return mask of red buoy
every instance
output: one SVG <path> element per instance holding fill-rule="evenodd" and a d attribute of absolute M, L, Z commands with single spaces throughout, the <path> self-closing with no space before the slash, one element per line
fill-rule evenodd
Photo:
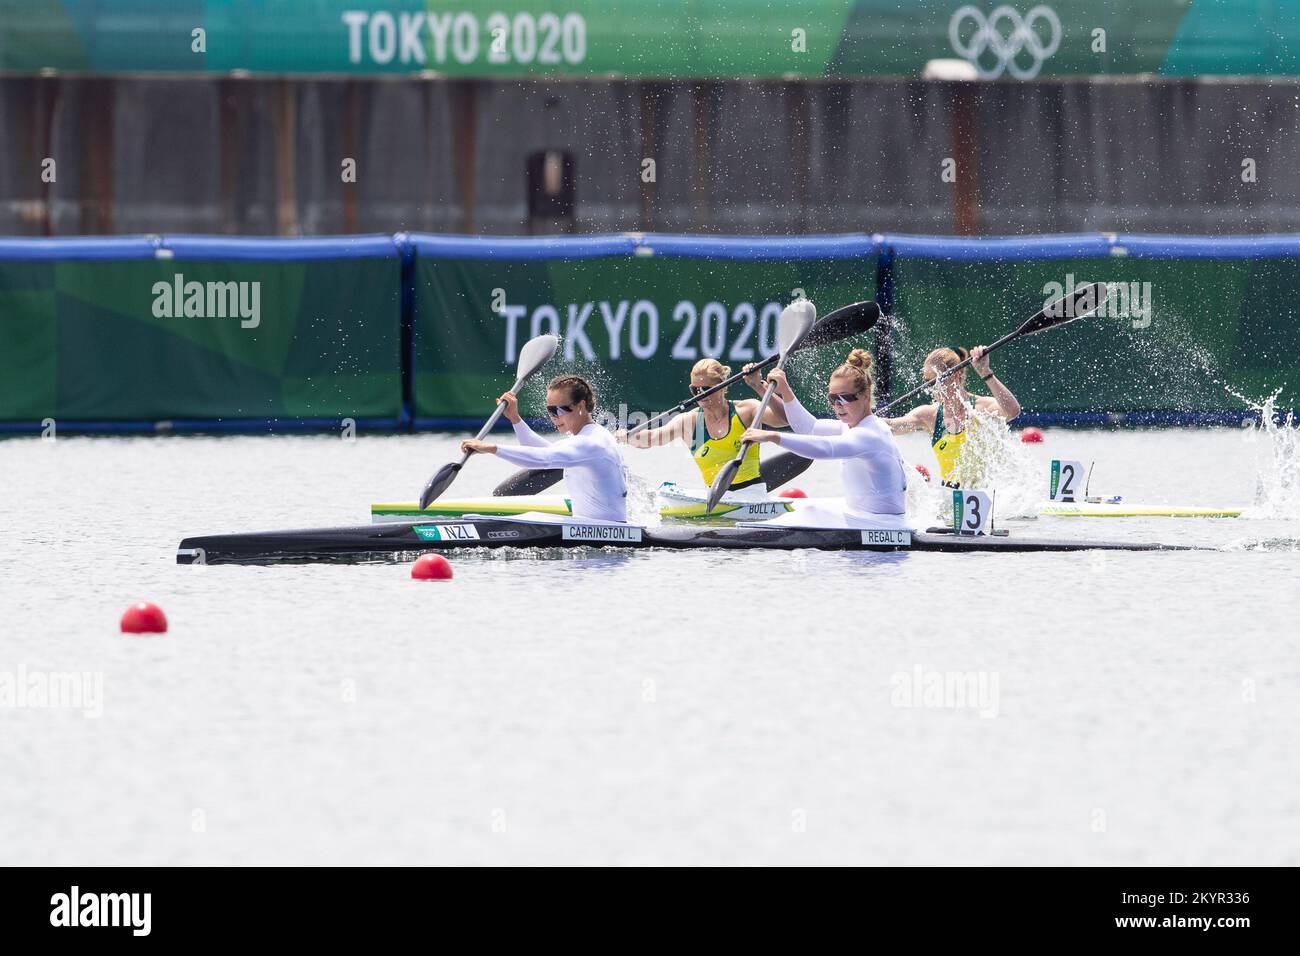
<path fill-rule="evenodd" d="M 927 468 L 922 464 L 918 463 L 914 465 L 916 470 L 927 483 L 931 481 L 931 476 Z"/>
<path fill-rule="evenodd" d="M 1021 433 L 1021 441 L 1024 443 L 1040 443 L 1044 441 L 1042 432 L 1036 427 L 1031 426 L 1025 428 Z"/>
<path fill-rule="evenodd" d="M 802 499 L 808 497 L 805 492 L 797 488 L 788 488 L 782 490 L 778 493 L 780 497 L 791 499 Z"/>
<path fill-rule="evenodd" d="M 120 628 L 123 633 L 165 633 L 168 629 L 168 622 L 162 610 L 156 604 L 141 601 L 129 606 L 121 617 Z"/>
<path fill-rule="evenodd" d="M 420 556 L 411 567 L 411 578 L 418 580 L 450 580 L 454 576 L 450 562 L 441 554 L 431 553 Z"/>

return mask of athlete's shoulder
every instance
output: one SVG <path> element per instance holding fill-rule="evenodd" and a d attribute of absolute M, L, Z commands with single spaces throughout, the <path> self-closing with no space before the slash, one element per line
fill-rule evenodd
<path fill-rule="evenodd" d="M 936 421 L 940 408 L 939 403 L 932 403 L 917 406 L 908 412 L 905 417 L 917 423 L 932 427 Z"/>

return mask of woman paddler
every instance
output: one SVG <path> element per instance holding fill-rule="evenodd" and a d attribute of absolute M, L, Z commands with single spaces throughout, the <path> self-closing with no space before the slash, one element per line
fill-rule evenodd
<path fill-rule="evenodd" d="M 648 448 L 680 440 L 689 447 L 706 487 L 710 486 L 718 471 L 734 458 L 741 445 L 741 436 L 753 423 L 760 402 L 755 399 L 728 400 L 726 388 L 699 400 L 697 415 L 682 414 L 661 428 L 647 429 L 630 435 L 621 430 L 615 433 L 616 440 L 638 448 Z M 726 495 L 731 500 L 764 499 L 767 489 L 760 470 L 759 449 L 753 444 L 747 451 Z M 731 377 L 732 369 L 713 358 L 699 360 L 692 368 L 689 386 L 692 396 L 697 396 Z M 787 423 L 780 409 L 769 406 L 764 415 L 763 423 L 775 427 L 785 427 Z M 744 382 L 757 392 L 763 393 L 759 370 L 747 366 Z M 746 494 L 735 494 L 748 489 Z"/>
<path fill-rule="evenodd" d="M 624 461 L 612 435 L 593 420 L 595 393 L 589 382 L 580 376 L 564 375 L 549 382 L 546 399 L 546 410 L 557 430 L 572 437 L 555 443 L 548 442 L 532 430 L 519 414 L 516 395 L 505 392 L 498 400 L 506 403 L 505 416 L 512 424 L 520 445 L 503 445 L 468 438 L 461 445 L 462 452 L 493 454 L 517 466 L 528 468 L 563 468 L 573 518 L 581 520 L 627 522 L 627 489 Z"/>
<path fill-rule="evenodd" d="M 785 417 L 796 435 L 751 428 L 741 438 L 745 441 L 775 443 L 800 456 L 814 460 L 837 459 L 841 461 L 845 506 L 842 514 L 816 502 L 765 523 L 771 525 L 889 528 L 906 528 L 905 499 L 907 480 L 904 461 L 887 424 L 872 414 L 874 383 L 871 354 L 862 349 L 854 349 L 843 364 L 830 375 L 827 398 L 835 419 L 817 419 L 803 407 L 794 394 L 783 372 L 774 369 L 767 379 L 777 385 L 774 401 L 780 399 Z"/>
<path fill-rule="evenodd" d="M 932 392 L 935 402 L 917 407 L 900 417 L 885 420 L 895 435 L 921 431 L 930 433 L 931 445 L 939 465 L 942 484 L 952 487 L 971 488 L 980 486 L 986 478 L 988 462 L 977 436 L 981 425 L 980 415 L 973 415 L 972 411 L 1000 417 L 1010 422 L 1020 415 L 1021 407 L 1015 395 L 992 373 L 984 346 L 977 346 L 969 352 L 972 364 L 936 383 Z M 921 370 L 924 379 L 937 378 L 967 359 L 966 349 L 938 348 L 928 355 Z M 967 374 L 972 365 L 992 396 L 971 396 L 966 385 Z"/>

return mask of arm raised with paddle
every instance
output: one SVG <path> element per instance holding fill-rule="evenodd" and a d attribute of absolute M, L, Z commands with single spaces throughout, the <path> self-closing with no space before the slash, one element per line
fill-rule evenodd
<path fill-rule="evenodd" d="M 816 310 L 812 303 L 805 299 L 800 299 L 785 308 L 778 319 L 778 331 L 779 351 L 776 364 L 777 371 L 782 370 L 789 356 L 798 349 L 812 330 L 816 317 Z M 736 456 L 718 471 L 711 485 L 707 502 L 706 513 L 712 512 L 725 492 L 730 488 L 743 459 L 750 446 L 751 442 L 742 442 Z M 776 389 L 776 383 L 770 381 L 754 418 L 755 423 L 760 423 Z"/>
<path fill-rule="evenodd" d="M 877 302 L 865 300 L 833 310 L 812 327 L 797 349 L 805 349 L 846 339 L 869 332 L 880 318 L 880 310 Z M 538 495 L 558 482 L 563 475 L 558 468 L 520 471 L 503 482 L 493 492 L 494 496 Z M 645 429 L 657 427 L 664 419 L 683 414 L 697 407 L 702 400 L 742 380 L 748 372 L 742 370 L 699 394 L 693 396 L 629 430 L 628 435 L 634 435 Z M 765 483 L 772 489 L 791 479 L 810 464 L 805 460 L 789 456 L 788 467 L 765 469 Z M 749 368 L 749 373 L 774 366 L 780 358 L 779 352 Z"/>
<path fill-rule="evenodd" d="M 559 340 L 555 335 L 546 334 L 530 339 L 520 350 L 517 366 L 517 377 L 509 392 L 515 393 L 553 356 L 559 345 Z M 443 466 L 427 483 L 419 499 L 419 505 L 422 510 L 440 496 L 451 484 L 472 453 L 466 451 L 459 462 L 452 462 Z M 508 403 L 503 399 L 498 401 L 496 409 L 478 433 L 475 440 L 480 440 L 489 433 L 506 409 Z"/>
<path fill-rule="evenodd" d="M 875 411 L 875 415 L 882 418 L 891 410 L 907 400 L 932 389 L 936 384 L 957 374 L 977 360 L 985 360 L 990 353 L 1018 339 L 1062 326 L 1095 312 L 1107 299 L 1109 292 L 1106 283 L 1094 283 L 1078 287 L 1069 295 L 1054 300 L 1028 319 L 1019 327 L 981 350 L 978 356 L 969 356 L 946 370 L 941 374 L 928 379 L 915 388 L 897 397 Z"/>

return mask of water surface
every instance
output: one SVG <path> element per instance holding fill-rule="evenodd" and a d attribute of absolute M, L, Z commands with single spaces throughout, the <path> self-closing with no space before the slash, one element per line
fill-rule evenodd
<path fill-rule="evenodd" d="M 1300 864 L 1300 678 L 1294 610 L 1300 597 L 1300 559 L 1288 545 L 1252 550 L 1253 541 L 1300 537 L 1268 435 L 1226 430 L 1047 433 L 1046 444 L 1018 448 L 1036 477 L 1052 456 L 1098 461 L 1093 491 L 1122 492 L 1129 500 L 1220 505 L 1272 498 L 1252 520 L 1003 519 L 1004 525 L 1040 535 L 1126 537 L 1228 546 L 1227 552 L 995 555 L 586 551 L 458 556 L 453 583 L 413 583 L 407 565 L 182 568 L 173 562 L 177 541 L 189 534 L 367 522 L 369 501 L 410 499 L 456 448 L 452 436 L 264 437 L 18 440 L 0 441 L 0 671 L 103 673 L 102 717 L 73 708 L 0 707 L 0 753 L 9 772 L 0 794 L 0 856 L 15 864 L 569 863 Z M 668 448 L 629 453 L 646 490 L 663 478 L 693 483 L 687 452 Z M 161 604 L 172 622 L 166 637 L 132 638 L 117 633 L 120 611 L 141 597 Z M 454 486 L 455 494 L 484 494 L 511 470 L 498 460 L 475 459 Z M 837 469 L 817 466 L 796 483 L 812 494 L 837 494 Z M 1034 478 L 998 489 L 1010 512 L 1042 495 Z M 967 676 L 976 699 L 926 698 L 946 677 Z M 909 435 L 904 452 L 926 462 L 925 440 Z"/>

